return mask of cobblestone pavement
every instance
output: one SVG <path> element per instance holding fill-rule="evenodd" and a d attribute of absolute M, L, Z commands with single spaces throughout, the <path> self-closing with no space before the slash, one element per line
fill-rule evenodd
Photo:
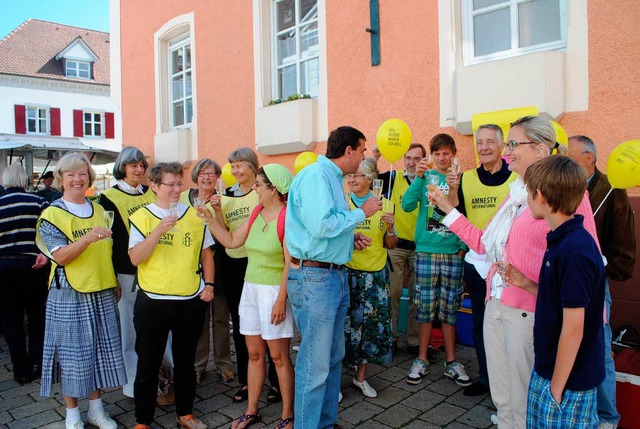
<path fill-rule="evenodd" d="M 438 353 L 438 360 L 432 365 L 426 378 L 418 385 L 409 385 L 404 381 L 414 357 L 406 352 L 401 341 L 399 350 L 389 366 L 368 365 L 368 381 L 378 392 L 378 398 L 365 398 L 356 386 L 351 385 L 354 371 L 345 369 L 342 380 L 342 390 L 344 398 L 339 408 L 339 423 L 346 428 L 401 428 L 417 429 L 446 428 L 451 429 L 491 427 L 490 416 L 495 411 L 488 395 L 470 398 L 463 395 L 462 388 L 443 376 L 442 363 L 443 353 Z M 59 385 L 54 385 L 52 398 L 42 398 L 39 394 L 40 385 L 38 381 L 22 386 L 13 380 L 9 353 L 4 338 L 0 336 L 0 428 L 21 429 L 38 428 L 63 429 L 65 410 Z M 245 404 L 233 404 L 232 396 L 239 386 L 238 382 L 223 383 L 210 362 L 209 369 L 196 391 L 195 412 L 210 428 L 228 428 L 232 421 L 244 412 Z M 124 396 L 121 389 L 108 389 L 103 396 L 106 409 L 119 423 L 121 428 L 132 428 L 135 423 L 133 400 Z M 275 428 L 277 420 L 280 416 L 280 404 L 266 404 L 266 388 L 262 395 L 261 412 L 264 421 L 251 427 L 256 428 Z M 176 427 L 174 406 L 157 407 L 154 429 Z M 471 378 L 478 376 L 474 349 L 458 344 L 457 359 L 466 366 Z M 82 415 L 86 421 L 87 399 L 79 402 Z M 296 352 L 292 350 L 292 357 L 295 363 Z"/>

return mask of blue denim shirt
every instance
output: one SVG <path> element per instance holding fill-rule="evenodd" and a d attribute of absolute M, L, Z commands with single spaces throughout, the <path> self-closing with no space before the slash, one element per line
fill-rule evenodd
<path fill-rule="evenodd" d="M 285 232 L 286 244 L 291 255 L 299 259 L 320 261 L 338 264 L 344 264 L 350 261 L 354 248 L 354 231 L 357 225 L 366 219 L 365 214 L 361 209 L 350 210 L 346 200 L 342 180 L 343 172 L 337 165 L 327 158 L 320 155 L 317 162 L 306 167 L 296 176 L 289 190 Z"/>

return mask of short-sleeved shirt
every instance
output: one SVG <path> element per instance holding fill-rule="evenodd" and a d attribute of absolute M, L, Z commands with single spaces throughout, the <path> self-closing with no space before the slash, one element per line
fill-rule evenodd
<path fill-rule="evenodd" d="M 605 270 L 600 252 L 593 238 L 583 227 L 583 215 L 575 216 L 547 234 L 547 248 L 541 269 L 535 315 L 534 333 L 535 369 L 538 374 L 548 380 L 552 379 L 563 321 L 563 309 L 568 308 L 585 308 L 584 333 L 578 352 L 565 389 L 577 391 L 587 390 L 597 387 L 604 379 L 604 359 L 603 314 L 605 282 Z"/>

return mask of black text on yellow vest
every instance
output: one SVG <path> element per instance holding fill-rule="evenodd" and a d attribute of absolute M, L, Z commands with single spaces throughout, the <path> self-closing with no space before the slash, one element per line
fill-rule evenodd
<path fill-rule="evenodd" d="M 481 182 L 476 169 L 464 172 L 464 177 L 462 181 L 462 190 L 464 197 L 465 210 L 468 220 L 479 229 L 484 230 L 497 211 L 509 192 L 509 184 L 515 180 L 519 175 L 512 173 L 506 182 L 498 186 L 486 186 Z"/>
<path fill-rule="evenodd" d="M 189 208 L 178 221 L 174 231 L 170 230 L 161 236 L 150 258 L 146 261 L 138 265 L 137 278 L 139 287 L 146 292 L 160 295 L 179 296 L 183 297 L 195 295 L 200 286 L 200 258 L 205 231 L 205 227 L 193 208 Z M 137 211 L 130 218 L 131 226 L 139 231 L 144 237 L 148 237 L 162 220 L 145 207 Z"/>
<path fill-rule="evenodd" d="M 130 226 L 128 221 L 131 215 L 140 208 L 156 201 L 156 197 L 150 187 L 144 194 L 131 195 L 117 188 L 108 188 L 103 193 L 116 207 L 129 233 L 130 229 Z"/>
<path fill-rule="evenodd" d="M 232 232 L 247 221 L 251 213 L 258 203 L 258 198 L 256 192 L 250 190 L 250 192 L 240 197 L 231 197 L 223 196 L 221 201 L 222 207 L 222 211 L 224 215 L 224 222 L 228 229 Z M 226 249 L 226 253 L 233 258 L 243 258 L 247 256 L 246 249 L 242 246 L 235 249 Z"/>
<path fill-rule="evenodd" d="M 63 233 L 71 243 L 76 242 L 89 232 L 94 226 L 104 226 L 104 209 L 99 205 L 92 202 L 92 216 L 85 218 L 78 217 L 59 207 L 51 206 L 44 211 L 38 221 L 36 243 L 41 251 L 52 260 L 52 268 L 49 283 L 51 287 L 56 280 L 55 276 L 59 269 L 63 270 L 66 278 L 72 288 L 79 292 L 86 293 L 96 292 L 116 287 L 116 279 L 112 264 L 112 241 L 103 239 L 92 243 L 79 255 L 65 266 L 59 266 L 44 244 L 39 232 L 40 222 L 47 221 Z"/>

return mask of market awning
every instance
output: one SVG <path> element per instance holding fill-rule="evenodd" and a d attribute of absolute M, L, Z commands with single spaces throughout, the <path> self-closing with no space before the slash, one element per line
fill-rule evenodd
<path fill-rule="evenodd" d="M 48 136 L 4 134 L 0 133 L 0 150 L 5 150 L 9 152 L 7 155 L 18 157 L 32 154 L 34 158 L 56 161 L 60 159 L 64 154 L 75 151 L 84 153 L 91 160 L 92 164 L 104 164 L 114 162 L 120 150 L 114 150 L 84 143 L 78 138 Z"/>

